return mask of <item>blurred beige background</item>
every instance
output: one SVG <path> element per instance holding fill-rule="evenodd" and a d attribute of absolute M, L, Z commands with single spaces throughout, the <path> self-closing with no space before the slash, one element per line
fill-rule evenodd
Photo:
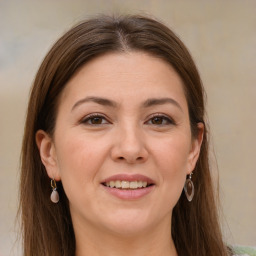
<path fill-rule="evenodd" d="M 17 208 L 17 190 L 19 170 L 19 158 L 26 107 L 30 87 L 40 62 L 55 40 L 72 25 L 81 19 L 99 13 L 146 13 L 151 14 L 159 18 L 176 31 L 188 47 L 194 57 L 200 71 L 208 95 L 207 106 L 212 135 L 212 142 L 217 158 L 219 169 L 221 185 L 221 197 L 225 217 L 223 227 L 227 242 L 233 244 L 251 245 L 256 246 L 256 187 L 255 183 L 256 153 L 256 116 L 255 112 L 256 92 L 256 0 L 242 0 L 209 1 L 197 0 L 192 1 L 152 0 L 134 0 L 130 1 L 120 0 L 77 0 L 73 1 L 61 0 L 28 1 L 12 0 L 0 1 L 0 206 L 0 255 L 19 255 L 19 243 L 14 244 L 16 237 L 15 216 Z"/>

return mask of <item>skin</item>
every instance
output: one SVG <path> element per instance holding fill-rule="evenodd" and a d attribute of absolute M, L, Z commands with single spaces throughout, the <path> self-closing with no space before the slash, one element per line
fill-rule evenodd
<path fill-rule="evenodd" d="M 107 255 L 136 255 L 170 255 L 177 255 L 171 235 L 171 222 L 172 210 L 180 197 L 186 179 L 186 175 L 192 172 L 198 158 L 203 135 L 203 124 L 198 124 L 199 131 L 198 137 L 193 138 L 191 134 L 187 102 L 184 93 L 181 79 L 171 66 L 160 59 L 141 52 L 130 52 L 126 53 L 111 53 L 95 58 L 82 67 L 67 84 L 61 95 L 58 110 L 55 132 L 53 138 L 41 130 L 37 132 L 36 139 L 42 161 L 46 168 L 49 177 L 62 181 L 66 194 L 70 202 L 70 208 L 76 239 L 76 255 Z M 150 177 L 155 183 L 153 190 L 144 197 L 134 200 L 127 200 L 118 198 L 105 191 L 100 183 L 106 178 L 119 173 L 132 174 L 141 174 Z M 87 97 L 100 97 L 113 101 L 116 106 L 106 106 L 93 101 L 82 101 Z M 170 98 L 175 101 L 145 107 L 145 101 L 152 99 Z M 98 113 L 103 117 L 90 119 L 88 115 Z M 105 246 L 98 246 L 103 242 Z"/>

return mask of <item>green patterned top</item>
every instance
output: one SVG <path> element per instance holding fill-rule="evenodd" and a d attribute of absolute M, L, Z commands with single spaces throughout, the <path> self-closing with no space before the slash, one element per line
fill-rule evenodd
<path fill-rule="evenodd" d="M 256 247 L 240 246 L 233 246 L 232 248 L 235 254 L 234 256 L 256 256 Z"/>

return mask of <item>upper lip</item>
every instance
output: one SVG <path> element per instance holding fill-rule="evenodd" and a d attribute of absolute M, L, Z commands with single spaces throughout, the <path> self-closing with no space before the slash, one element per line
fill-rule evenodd
<path fill-rule="evenodd" d="M 118 181 L 116 180 L 123 181 L 146 181 L 148 185 L 149 184 L 155 184 L 155 182 L 150 178 L 144 175 L 138 174 L 117 174 L 112 176 L 111 176 L 103 180 L 102 183 L 110 182 L 111 181 Z"/>

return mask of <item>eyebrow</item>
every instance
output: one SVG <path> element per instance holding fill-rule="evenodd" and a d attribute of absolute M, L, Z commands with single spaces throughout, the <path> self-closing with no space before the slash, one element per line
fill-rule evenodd
<path fill-rule="evenodd" d="M 173 104 L 174 105 L 180 109 L 182 111 L 183 111 L 182 108 L 178 102 L 171 98 L 152 98 L 147 100 L 143 103 L 143 107 L 147 108 L 152 106 L 159 105 L 163 105 L 167 103 Z"/>
<path fill-rule="evenodd" d="M 89 96 L 78 101 L 74 104 L 71 110 L 72 111 L 77 107 L 80 105 L 88 102 L 92 102 L 96 103 L 100 105 L 107 106 L 115 108 L 117 108 L 119 104 L 114 101 L 104 98 L 101 97 Z M 177 107 L 182 111 L 183 111 L 182 108 L 178 102 L 171 98 L 152 98 L 147 100 L 141 104 L 143 108 L 148 108 L 157 105 L 163 105 L 168 103 L 172 104 Z"/>
<path fill-rule="evenodd" d="M 106 106 L 112 107 L 116 108 L 118 104 L 115 102 L 111 100 L 105 98 L 90 96 L 85 98 L 84 98 L 76 102 L 73 106 L 71 111 L 72 111 L 77 107 L 82 104 L 89 102 L 94 102 L 101 105 Z"/>

